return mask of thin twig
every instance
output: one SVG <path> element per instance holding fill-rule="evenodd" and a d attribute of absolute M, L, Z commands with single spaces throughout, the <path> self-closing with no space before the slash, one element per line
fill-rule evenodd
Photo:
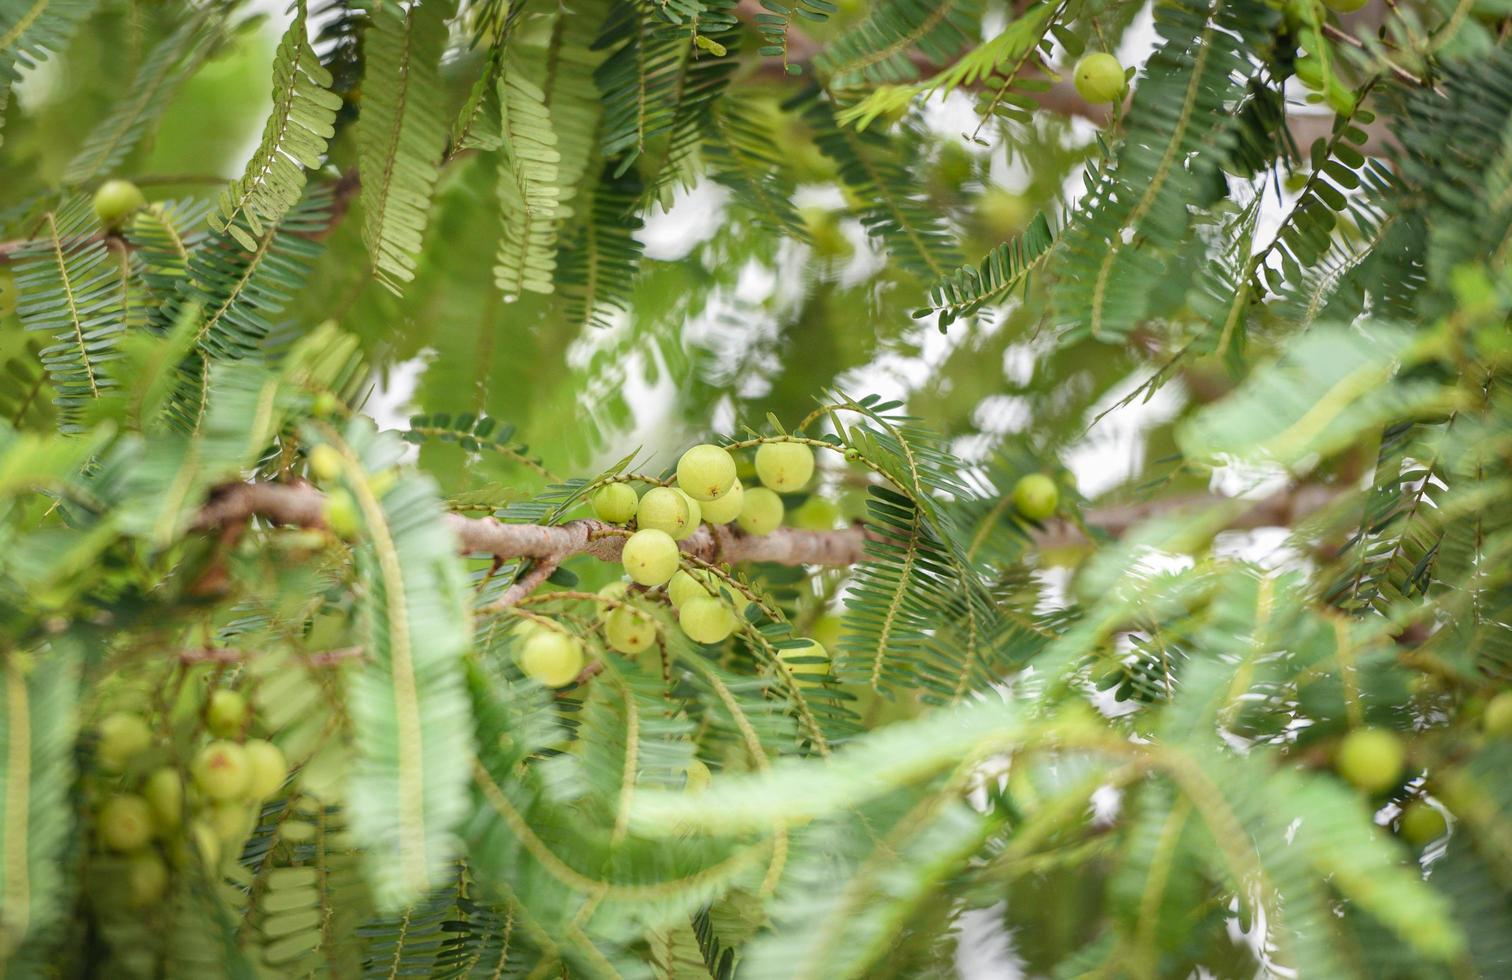
<path fill-rule="evenodd" d="M 554 556 L 537 559 L 530 569 L 522 575 L 509 587 L 495 604 L 498 608 L 512 606 L 531 593 L 548 579 L 556 570 L 565 556 Z"/>
<path fill-rule="evenodd" d="M 1433 87 L 1436 92 L 1443 94 L 1438 88 L 1381 54 L 1370 50 L 1364 42 L 1330 22 L 1325 21 L 1322 25 L 1323 33 L 1329 37 L 1372 55 L 1380 60 L 1399 80 L 1416 87 Z"/>

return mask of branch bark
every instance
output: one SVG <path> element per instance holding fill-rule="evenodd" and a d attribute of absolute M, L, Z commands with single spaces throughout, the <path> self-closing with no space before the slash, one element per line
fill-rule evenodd
<path fill-rule="evenodd" d="M 448 513 L 443 518 L 458 539 L 459 554 L 492 556 L 500 560 L 531 559 L 535 564 L 506 594 L 506 605 L 518 601 L 545 581 L 566 558 L 584 554 L 608 562 L 618 562 L 629 530 L 594 519 L 572 520 L 559 525 L 508 524 L 491 517 L 474 518 Z M 784 528 L 762 536 L 747 535 L 726 526 L 703 525 L 679 545 L 685 553 L 709 563 L 754 561 L 790 565 L 849 566 L 863 562 L 870 532 L 858 525 L 826 532 Z M 278 525 L 323 528 L 324 494 L 308 483 L 237 483 L 218 488 L 190 525 L 194 530 L 211 530 L 239 524 L 257 516 Z M 1231 531 L 1290 525 L 1330 504 L 1348 489 L 1306 483 L 1258 501 L 1228 525 Z M 1200 494 L 1094 509 L 1084 514 L 1084 526 L 1116 538 L 1137 524 L 1152 517 L 1195 512 L 1227 499 Z M 1050 550 L 1087 544 L 1087 537 L 1076 523 L 1056 519 L 1032 531 L 1036 548 Z"/>

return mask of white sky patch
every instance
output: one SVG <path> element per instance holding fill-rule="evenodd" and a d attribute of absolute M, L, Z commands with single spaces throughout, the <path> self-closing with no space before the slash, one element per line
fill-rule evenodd
<path fill-rule="evenodd" d="M 670 208 L 663 212 L 653 209 L 644 216 L 644 226 L 635 236 L 644 243 L 646 258 L 672 261 L 684 258 L 698 245 L 710 239 L 719 229 L 724 219 L 729 191 L 713 181 L 703 180 L 690 189 L 677 191 Z"/>
<path fill-rule="evenodd" d="M 1071 446 L 1063 455 L 1062 460 L 1075 476 L 1079 491 L 1088 498 L 1093 498 L 1139 475 L 1144 470 L 1145 438 L 1149 431 L 1177 417 L 1186 402 L 1186 391 L 1178 379 L 1157 390 L 1148 401 L 1140 399 L 1111 412 L 1093 425 L 1081 440 Z M 1086 414 L 1088 423 L 1117 403 L 1147 379 L 1146 372 L 1136 371 L 1108 391 Z"/>
<path fill-rule="evenodd" d="M 955 953 L 954 961 L 959 977 L 1010 980 L 1024 976 L 1024 961 L 1015 952 L 1012 934 L 1002 926 L 1006 906 L 1003 902 L 985 908 L 965 910 L 959 917 L 960 938 Z"/>
<path fill-rule="evenodd" d="M 1290 484 L 1289 474 L 1282 466 L 1269 463 L 1235 459 L 1224 459 L 1212 468 L 1209 483 L 1210 489 L 1215 495 L 1258 499 L 1278 492 Z"/>
<path fill-rule="evenodd" d="M 972 414 L 973 423 L 981 432 L 1001 435 L 1024 431 L 1032 418 L 1032 403 L 1026 396 L 1001 394 L 988 396 L 978 403 Z"/>
<path fill-rule="evenodd" d="M 414 396 L 420 378 L 437 352 L 428 347 L 413 358 L 393 365 L 381 375 L 372 378 L 373 386 L 361 409 L 372 418 L 379 429 L 404 431 L 410 428 L 409 420 L 415 409 Z M 406 463 L 413 463 L 418 459 L 419 445 L 407 444 L 403 458 Z"/>

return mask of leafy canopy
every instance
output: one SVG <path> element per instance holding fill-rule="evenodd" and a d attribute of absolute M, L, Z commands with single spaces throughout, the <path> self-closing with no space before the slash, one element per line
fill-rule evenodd
<path fill-rule="evenodd" d="M 1404 0 L 1343 17 L 1313 0 L 762 0 L 300 0 L 267 19 L 249 2 L 0 1 L 0 969 L 27 976 L 943 977 L 995 950 L 1033 976 L 1505 976 L 1512 971 L 1512 472 L 1512 284 L 1512 62 L 1505 6 L 1478 0 Z M 744 502 L 702 500 L 666 587 L 623 582 L 625 491 L 671 487 L 682 450 L 709 442 L 730 452 Z M 1092 106 L 1070 84 L 1075 63 L 1092 51 L 1130 59 L 1127 100 Z M 103 222 L 92 196 L 109 178 L 134 181 L 149 203 Z"/>

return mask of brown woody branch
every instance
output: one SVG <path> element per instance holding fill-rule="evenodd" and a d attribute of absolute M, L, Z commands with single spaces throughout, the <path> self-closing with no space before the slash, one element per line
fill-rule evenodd
<path fill-rule="evenodd" d="M 459 551 L 464 554 L 490 555 L 502 559 L 528 558 L 536 562 L 530 573 L 543 582 L 563 559 L 582 553 L 606 561 L 618 561 L 628 531 L 622 527 L 591 519 L 572 520 L 560 525 L 507 524 L 491 517 L 473 518 L 448 513 L 444 518 L 459 540 Z M 749 536 L 724 526 L 702 526 L 681 543 L 682 550 L 707 562 L 759 561 L 790 565 L 847 566 L 861 562 L 866 535 L 859 527 L 823 532 L 783 528 L 764 536 Z M 251 483 L 227 485 L 217 490 L 192 523 L 193 529 L 208 530 L 244 521 L 257 515 L 275 524 L 323 528 L 324 495 L 310 484 Z"/>
<path fill-rule="evenodd" d="M 488 555 L 500 560 L 530 559 L 533 566 L 506 592 L 500 604 L 513 605 L 543 583 L 565 559 L 579 554 L 617 563 L 628 532 L 625 528 L 592 519 L 573 520 L 559 525 L 508 524 L 491 517 L 471 518 L 448 512 L 443 518 L 457 537 L 461 554 Z M 850 566 L 865 561 L 865 542 L 876 535 L 858 525 L 832 531 L 809 531 L 783 527 L 767 535 L 751 536 L 724 526 L 703 525 L 680 544 L 684 552 L 707 563 L 756 561 L 788 565 Z M 240 524 L 256 516 L 277 525 L 323 528 L 324 494 L 308 483 L 237 483 L 218 488 L 190 525 L 197 530 L 211 530 Z M 1081 525 L 1058 519 L 1032 531 L 1034 543 L 1042 551 L 1087 544 L 1083 527 L 1115 538 L 1151 517 L 1195 513 L 1231 499 L 1199 494 L 1088 510 Z M 1301 485 L 1257 501 L 1227 525 L 1233 530 L 1290 525 L 1328 505 L 1348 490 L 1318 485 Z"/>

